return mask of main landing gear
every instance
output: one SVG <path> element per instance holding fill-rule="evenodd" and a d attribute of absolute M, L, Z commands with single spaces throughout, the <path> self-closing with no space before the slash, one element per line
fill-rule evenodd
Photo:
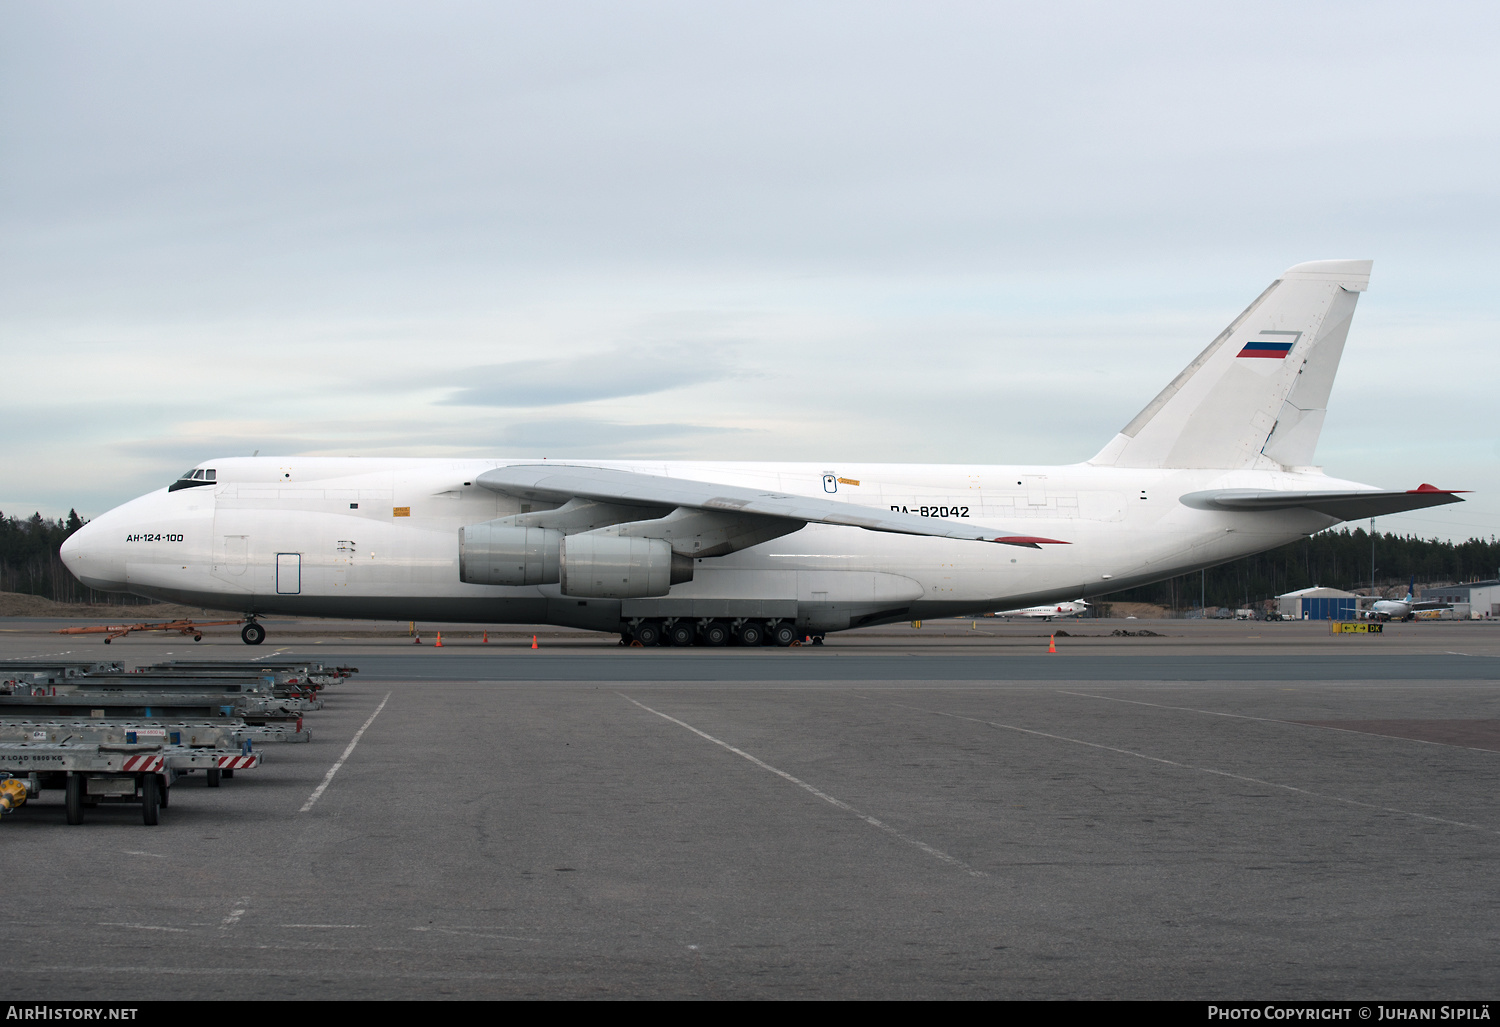
<path fill-rule="evenodd" d="M 241 631 L 242 641 L 248 645 L 260 645 L 266 637 L 266 630 L 252 617 L 243 627 Z"/>
<path fill-rule="evenodd" d="M 660 645 L 683 646 L 699 645 L 717 647 L 734 644 L 751 647 L 770 646 L 789 647 L 799 643 L 803 636 L 791 621 L 736 620 L 714 620 L 700 621 L 690 618 L 673 618 L 668 620 L 647 619 L 622 627 L 622 644 L 641 647 L 652 647 Z M 823 635 L 812 636 L 812 644 L 822 644 Z"/>

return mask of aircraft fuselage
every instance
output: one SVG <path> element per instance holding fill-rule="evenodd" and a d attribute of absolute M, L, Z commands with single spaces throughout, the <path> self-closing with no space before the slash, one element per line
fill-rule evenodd
<path fill-rule="evenodd" d="M 1191 508 L 1178 497 L 1210 489 L 1305 490 L 1367 488 L 1314 473 L 1066 466 L 785 464 L 589 461 L 590 465 L 798 494 L 1067 541 L 1037 549 L 816 524 L 725 556 L 693 560 L 693 578 L 659 598 L 620 600 L 569 597 L 555 584 L 508 586 L 470 584 L 459 580 L 459 528 L 528 511 L 519 500 L 475 484 L 481 472 L 518 461 L 350 458 L 235 458 L 204 462 L 217 471 L 214 483 L 154 491 L 95 518 L 63 546 L 69 569 L 93 588 L 247 613 L 489 623 L 545 623 L 608 630 L 647 616 L 742 616 L 747 602 L 771 602 L 802 631 L 821 632 L 873 623 L 966 614 L 1104 594 L 1263 551 L 1337 523 L 1335 518 L 1303 509 L 1251 513 Z"/>

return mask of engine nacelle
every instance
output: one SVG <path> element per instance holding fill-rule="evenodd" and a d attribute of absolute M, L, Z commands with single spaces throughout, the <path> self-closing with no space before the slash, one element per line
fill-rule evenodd
<path fill-rule="evenodd" d="M 669 542 L 664 539 L 585 534 L 566 536 L 561 545 L 561 582 L 563 594 L 578 597 L 619 599 L 667 596 L 671 585 L 693 580 L 693 558 L 673 553 Z"/>
<path fill-rule="evenodd" d="M 491 521 L 461 528 L 459 535 L 459 572 L 461 581 L 476 584 L 517 586 L 555 583 L 560 580 L 562 531 L 542 528 L 522 527 Z"/>

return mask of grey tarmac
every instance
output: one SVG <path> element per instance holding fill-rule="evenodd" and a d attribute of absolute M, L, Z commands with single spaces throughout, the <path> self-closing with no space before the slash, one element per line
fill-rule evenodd
<path fill-rule="evenodd" d="M 144 828 L 134 807 L 98 808 L 81 827 L 66 826 L 60 794 L 48 792 L 0 823 L 8 876 L 0 993 L 7 999 L 663 997 L 1485 999 L 1495 994 L 1500 870 L 1500 623 L 1396 625 L 1382 637 L 1330 637 L 1320 625 L 1081 621 L 1048 625 L 951 622 L 832 635 L 827 646 L 784 650 L 628 650 L 608 638 L 536 629 L 496 631 L 488 643 L 447 625 L 443 650 L 339 623 L 270 623 L 270 640 L 253 650 L 223 629 L 202 641 L 135 635 L 103 648 L 95 638 L 47 635 L 41 622 L 0 621 L 0 659 L 68 653 L 128 660 L 298 655 L 360 667 L 309 720 L 314 742 L 269 748 L 265 766 L 210 790 L 192 776 L 178 783 L 158 828 Z"/>

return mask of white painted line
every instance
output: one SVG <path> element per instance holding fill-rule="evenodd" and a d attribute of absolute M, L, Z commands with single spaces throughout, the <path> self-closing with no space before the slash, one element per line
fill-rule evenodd
<path fill-rule="evenodd" d="M 923 713 L 981 724 L 996 728 L 1103 750 L 1185 770 L 1236 780 L 1285 791 L 1309 797 L 1377 811 L 1406 816 L 1430 822 L 1439 823 L 1500 835 L 1500 831 L 1484 826 L 1336 796 L 1211 768 L 1195 766 L 1116 747 L 1001 723 L 897 703 L 891 705 Z"/>
<path fill-rule="evenodd" d="M 187 929 L 162 926 L 149 925 L 133 923 L 117 923 L 101 922 L 96 925 L 101 926 L 180 933 L 188 933 Z"/>
<path fill-rule="evenodd" d="M 1239 719 L 1318 730 L 1329 730 L 1364 736 L 1436 746 L 1445 746 L 1494 755 L 1495 750 L 1395 735 L 1387 735 L 1358 729 L 1338 727 L 1322 723 L 1310 723 L 1269 718 L 1153 703 L 1110 696 L 1059 690 L 1063 694 L 1174 711 L 1187 712 L 1233 719 Z"/>
<path fill-rule="evenodd" d="M 684 728 L 705 739 L 794 784 L 822 800 L 857 817 L 865 822 L 930 855 L 975 877 L 987 877 L 987 874 L 921 841 L 910 836 L 795 777 L 770 765 L 750 754 L 700 730 L 687 723 L 644 705 L 626 695 L 616 692 L 623 698 L 640 708 L 661 718 Z"/>
<path fill-rule="evenodd" d="M 351 741 L 337 761 L 332 765 L 322 781 L 312 793 L 306 803 L 298 811 L 305 814 L 311 809 L 328 787 L 336 773 L 352 753 L 362 736 L 385 706 L 393 693 L 389 691 L 362 727 L 356 732 Z"/>
<path fill-rule="evenodd" d="M 232 927 L 237 923 L 247 910 L 249 898 L 237 900 L 229 915 L 221 922 L 220 929 L 226 929 Z"/>

